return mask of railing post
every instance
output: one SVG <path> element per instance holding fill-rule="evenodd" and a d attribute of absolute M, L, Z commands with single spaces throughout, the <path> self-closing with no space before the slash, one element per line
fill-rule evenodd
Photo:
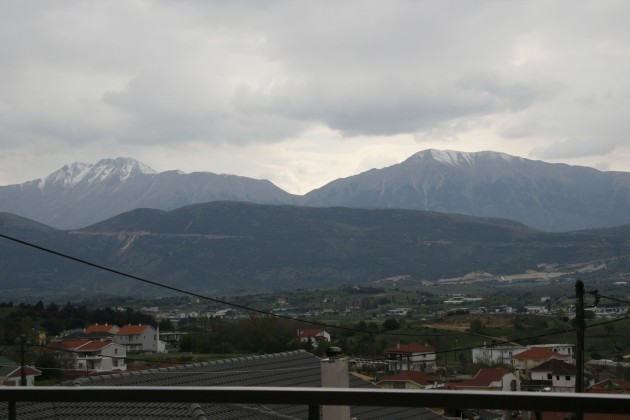
<path fill-rule="evenodd" d="M 320 406 L 318 405 L 309 405 L 308 414 L 308 420 L 320 420 Z"/>
<path fill-rule="evenodd" d="M 17 416 L 16 401 L 13 400 L 8 402 L 8 419 L 11 420 L 16 420 Z"/>

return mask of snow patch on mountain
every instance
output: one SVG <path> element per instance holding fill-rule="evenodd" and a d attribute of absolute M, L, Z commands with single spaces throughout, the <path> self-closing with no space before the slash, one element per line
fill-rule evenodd
<path fill-rule="evenodd" d="M 128 158 L 118 158 L 114 159 L 102 159 L 98 163 L 94 164 L 78 162 L 65 166 L 46 177 L 39 180 L 38 188 L 43 191 L 47 186 L 52 187 L 73 187 L 84 181 L 90 184 L 103 181 L 115 175 L 119 181 L 123 182 L 135 173 L 150 174 L 156 174 L 156 172 L 151 168 L 134 159 Z"/>
<path fill-rule="evenodd" d="M 93 165 L 88 163 L 76 162 L 69 165 L 65 165 L 60 169 L 54 172 L 48 176 L 39 180 L 38 187 L 41 191 L 48 185 L 70 187 L 74 186 L 80 182 L 90 170 Z"/>
<path fill-rule="evenodd" d="M 502 153 L 489 151 L 475 152 L 466 152 L 447 150 L 428 149 L 417 153 L 412 157 L 419 160 L 426 159 L 432 159 L 445 165 L 455 167 L 474 166 L 481 160 L 492 160 L 509 162 L 519 158 Z"/>
<path fill-rule="evenodd" d="M 448 150 L 441 151 L 439 150 L 431 150 L 430 155 L 437 161 L 447 165 L 455 166 L 470 165 L 474 165 L 475 161 L 473 154 L 467 153 Z"/>

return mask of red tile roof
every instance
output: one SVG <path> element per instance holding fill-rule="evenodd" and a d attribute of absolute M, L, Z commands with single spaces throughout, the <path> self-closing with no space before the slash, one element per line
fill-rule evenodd
<path fill-rule="evenodd" d="M 100 325 L 96 324 L 89 327 L 85 330 L 86 335 L 87 334 L 101 332 L 111 332 L 113 333 L 119 328 L 115 325 Z"/>
<path fill-rule="evenodd" d="M 138 335 L 143 333 L 150 325 L 146 324 L 147 325 L 133 325 L 129 324 L 122 327 L 120 329 L 116 334 L 117 335 Z"/>
<path fill-rule="evenodd" d="M 90 340 L 84 339 L 78 339 L 76 340 L 63 340 L 57 344 L 59 348 L 70 349 L 76 349 L 90 342 Z"/>
<path fill-rule="evenodd" d="M 79 351 L 86 351 L 99 350 L 113 343 L 110 341 L 95 341 L 84 339 L 80 339 L 76 340 L 62 340 L 59 344 L 59 348 L 76 350 Z"/>
<path fill-rule="evenodd" d="M 609 379 L 609 380 L 595 385 L 592 387 L 587 389 L 585 392 L 592 393 L 608 393 L 625 394 L 630 393 L 630 381 L 621 380 L 615 379 Z"/>
<path fill-rule="evenodd" d="M 469 380 L 464 381 L 459 384 L 455 385 L 456 388 L 467 387 L 484 387 L 486 388 L 490 386 L 492 382 L 496 382 L 501 380 L 501 378 L 511 372 L 505 368 L 481 368 L 475 376 L 475 377 Z"/>
<path fill-rule="evenodd" d="M 546 360 L 552 358 L 567 358 L 568 356 L 557 353 L 543 347 L 534 347 L 513 356 L 512 355 L 512 359 L 516 359 L 523 360 L 527 359 L 530 360 Z"/>
<path fill-rule="evenodd" d="M 322 332 L 324 330 L 314 329 L 306 329 L 302 330 L 298 330 L 299 332 L 299 336 L 302 337 L 314 337 L 318 334 Z"/>
<path fill-rule="evenodd" d="M 25 365 L 25 375 L 28 376 L 38 376 L 42 374 L 43 373 L 39 370 L 34 368 L 27 365 Z M 21 377 L 21 365 L 20 367 L 16 367 L 16 370 L 9 374 L 8 377 L 12 378 Z"/>
<path fill-rule="evenodd" d="M 391 347 L 387 349 L 387 353 L 435 353 L 435 348 L 427 346 L 417 343 L 409 343 L 407 344 L 400 344 L 395 347 Z"/>
<path fill-rule="evenodd" d="M 433 384 L 440 381 L 438 379 L 419 371 L 406 371 L 393 375 L 387 376 L 382 379 L 382 381 L 410 381 L 424 386 Z"/>
<path fill-rule="evenodd" d="M 532 372 L 550 372 L 555 375 L 576 375 L 576 367 L 557 359 L 553 358 L 531 369 Z"/>
<path fill-rule="evenodd" d="M 93 350 L 98 350 L 103 348 L 114 343 L 107 341 L 91 341 L 77 349 L 80 350 L 90 351 Z"/>

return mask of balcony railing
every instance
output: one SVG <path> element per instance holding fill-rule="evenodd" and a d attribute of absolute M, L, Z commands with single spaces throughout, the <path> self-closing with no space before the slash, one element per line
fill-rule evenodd
<path fill-rule="evenodd" d="M 612 413 L 630 415 L 630 397 L 625 395 L 560 393 L 512 392 L 434 391 L 332 388 L 261 387 L 86 387 L 7 387 L 0 389 L 0 402 L 8 403 L 9 420 L 17 419 L 16 402 L 136 402 L 239 404 L 284 404 L 309 406 L 308 415 L 310 420 L 320 420 L 320 407 L 324 405 L 345 406 L 436 407 L 470 409 L 519 410 L 533 412 Z"/>

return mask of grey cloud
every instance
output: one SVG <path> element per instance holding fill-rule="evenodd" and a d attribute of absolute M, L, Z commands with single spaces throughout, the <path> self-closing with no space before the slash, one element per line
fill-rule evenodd
<path fill-rule="evenodd" d="M 59 149 L 106 144 L 144 147 L 155 144 L 184 148 L 182 143 L 233 144 L 237 146 L 302 139 L 301 135 L 322 125 L 345 136 L 383 136 L 418 132 L 417 139 L 458 140 L 481 129 L 500 139 L 527 141 L 540 145 L 533 153 L 543 156 L 599 155 L 627 143 L 630 82 L 628 58 L 630 2 L 548 2 L 376 1 L 312 2 L 202 1 L 86 2 L 62 0 L 54 2 L 7 2 L 0 4 L 0 142 L 5 150 L 21 148 L 20 144 L 46 144 Z M 484 149 L 496 149 L 511 142 L 493 143 L 489 139 Z"/>
<path fill-rule="evenodd" d="M 576 138 L 562 141 L 557 141 L 552 143 L 548 146 L 541 148 L 534 148 L 530 153 L 531 157 L 543 159 L 563 159 L 590 156 L 602 156 L 612 152 L 615 148 L 614 142 L 610 141 L 602 141 L 598 139 L 592 139 Z"/>
<path fill-rule="evenodd" d="M 238 90 L 235 99 L 236 106 L 245 112 L 252 112 L 285 115 L 293 119 L 320 122 L 348 136 L 361 135 L 388 135 L 425 130 L 450 120 L 468 116 L 508 112 L 525 109 L 537 100 L 544 100 L 554 94 L 553 83 L 545 81 L 529 81 L 507 80 L 497 74 L 475 74 L 453 81 L 437 77 L 430 82 L 420 79 L 401 78 L 394 75 L 362 75 L 346 78 L 342 77 L 312 80 L 302 83 L 289 82 L 276 85 L 269 91 L 263 91 L 244 86 Z"/>

